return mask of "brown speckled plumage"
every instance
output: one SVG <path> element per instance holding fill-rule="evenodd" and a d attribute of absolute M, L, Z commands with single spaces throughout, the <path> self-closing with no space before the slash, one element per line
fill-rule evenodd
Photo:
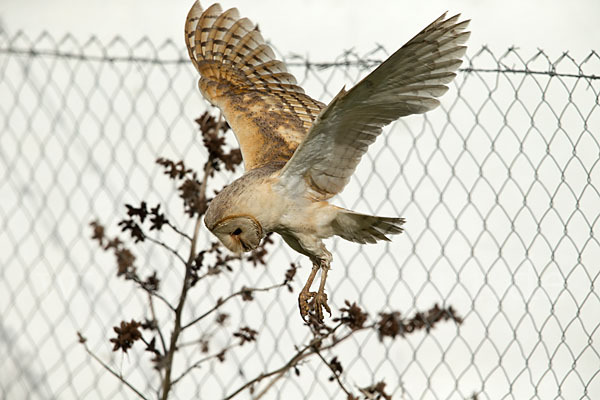
<path fill-rule="evenodd" d="M 197 2 L 190 12 L 186 25 L 186 38 L 190 57 L 200 74 L 199 88 L 209 101 L 220 108 L 236 135 L 241 147 L 246 170 L 260 167 L 272 161 L 287 161 L 304 138 L 313 121 L 325 105 L 306 95 L 301 87 L 296 85 L 296 79 L 287 70 L 284 63 L 276 59 L 272 49 L 267 45 L 256 27 L 248 19 L 240 18 L 237 9 L 231 9 L 224 12 L 217 3 L 203 11 Z"/>

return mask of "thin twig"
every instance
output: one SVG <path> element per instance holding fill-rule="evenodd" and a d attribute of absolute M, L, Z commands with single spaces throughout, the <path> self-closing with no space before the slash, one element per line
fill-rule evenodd
<path fill-rule="evenodd" d="M 166 355 L 167 349 L 166 344 L 156 316 L 153 298 L 152 294 L 148 291 L 148 298 L 149 306 L 151 313 L 154 325 L 155 325 L 162 345 L 164 355 L 165 353 Z"/>
<path fill-rule="evenodd" d="M 279 368 L 269 372 L 258 375 L 257 377 L 247 382 L 231 394 L 224 399 L 230 400 L 242 391 L 268 377 L 279 374 L 268 383 L 265 389 L 272 387 L 274 383 L 280 379 L 286 371 L 297 365 L 301 361 L 319 351 L 327 350 L 336 346 L 340 343 L 346 340 L 353 335 L 364 330 L 373 329 L 376 325 L 375 323 L 352 330 L 342 337 L 336 338 L 329 344 L 325 346 L 318 344 L 332 335 L 344 324 L 340 323 L 323 335 L 316 334 L 310 343 L 301 348 L 289 361 Z M 267 392 L 263 390 L 254 400 L 258 399 Z"/>
<path fill-rule="evenodd" d="M 231 399 L 239 393 L 256 383 L 257 383 L 266 378 L 273 375 L 283 373 L 291 368 L 297 364 L 301 360 L 311 353 L 305 355 L 305 352 L 311 348 L 311 345 L 307 345 L 299 351 L 286 364 L 279 368 L 270 372 L 262 374 L 252 380 L 247 382 L 230 395 L 223 400 L 227 400 Z"/>
<path fill-rule="evenodd" d="M 186 233 L 180 230 L 174 225 L 169 221 L 167 221 L 166 224 L 176 233 L 187 239 L 191 242 L 192 241 L 192 237 L 191 237 Z"/>
<path fill-rule="evenodd" d="M 175 311 L 175 309 L 171 304 L 165 297 L 158 293 L 154 291 L 152 292 L 152 296 L 162 301 L 167 307 L 173 311 Z"/>
<path fill-rule="evenodd" d="M 144 238 L 147 240 L 164 248 L 172 254 L 176 256 L 184 265 L 186 264 L 186 260 L 174 249 L 162 241 L 154 238 L 144 234 Z"/>
<path fill-rule="evenodd" d="M 316 349 L 315 352 L 319 358 L 324 362 L 331 371 L 333 375 L 341 389 L 345 392 L 349 399 L 353 394 L 348 390 L 347 390 L 343 383 L 341 381 L 339 376 L 331 365 L 331 364 L 327 362 L 325 358 L 323 357 L 318 349 Z"/>
<path fill-rule="evenodd" d="M 152 291 L 145 288 L 144 286 L 144 282 L 137 277 L 133 277 L 132 280 L 148 293 L 154 297 L 160 300 L 170 309 L 175 312 L 176 310 L 166 298 L 156 291 Z"/>
<path fill-rule="evenodd" d="M 264 396 L 271 388 L 276 382 L 284 376 L 288 369 L 280 371 L 268 384 L 267 384 L 259 394 L 254 397 L 253 396 L 253 400 L 258 400 Z"/>
<path fill-rule="evenodd" d="M 235 343 L 222 349 L 220 352 L 207 356 L 197 361 L 189 367 L 175 379 L 172 381 L 172 385 L 174 385 L 179 381 L 186 375 L 191 371 L 196 368 L 200 367 L 201 364 L 211 359 L 216 358 L 220 355 L 239 345 L 239 343 Z"/>
<path fill-rule="evenodd" d="M 106 370 L 118 379 L 125 385 L 138 395 L 138 397 L 145 400 L 149 399 L 145 396 L 137 389 L 130 383 L 120 374 L 115 371 L 108 365 L 103 361 L 94 353 L 90 350 L 86 343 L 80 340 L 80 342 L 84 347 L 85 351 L 95 360 Z"/>
<path fill-rule="evenodd" d="M 201 338 L 194 340 L 180 343 L 178 346 L 180 348 L 193 345 L 196 345 L 204 340 L 210 340 L 214 335 L 216 333 L 218 329 L 214 329 L 212 332 L 207 333 L 203 333 Z"/>
<path fill-rule="evenodd" d="M 231 294 L 224 299 L 217 302 L 217 304 L 207 311 L 182 327 L 182 330 L 186 329 L 191 326 L 195 324 L 223 306 L 227 302 L 233 298 L 249 292 L 253 293 L 254 292 L 268 291 L 286 285 L 283 283 L 261 288 L 246 288 L 242 289 L 237 292 Z"/>

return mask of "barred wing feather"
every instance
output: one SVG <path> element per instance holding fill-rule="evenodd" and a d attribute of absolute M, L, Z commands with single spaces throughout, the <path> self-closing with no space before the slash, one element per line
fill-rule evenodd
<path fill-rule="evenodd" d="M 274 162 L 287 162 L 306 135 L 310 127 L 324 105 L 306 95 L 292 74 L 288 72 L 284 63 L 276 59 L 274 52 L 265 42 L 257 28 L 247 18 L 241 18 L 236 8 L 223 12 L 219 4 L 214 4 L 204 11 L 197 1 L 188 13 L 185 28 L 185 37 L 189 55 L 194 65 L 200 74 L 199 87 L 205 98 L 220 108 L 235 134 L 240 146 L 246 170 L 253 169 Z"/>
<path fill-rule="evenodd" d="M 446 13 L 418 34 L 349 91 L 342 90 L 320 114 L 306 137 L 282 171 L 280 176 L 282 184 L 297 187 L 300 179 L 316 198 L 327 199 L 343 190 L 363 155 L 381 132 L 383 127 L 403 116 L 427 112 L 440 105 L 437 98 L 448 90 L 447 84 L 453 80 L 466 50 L 465 43 L 471 32 L 463 32 L 470 21 L 458 22 L 459 15 L 446 19 Z"/>

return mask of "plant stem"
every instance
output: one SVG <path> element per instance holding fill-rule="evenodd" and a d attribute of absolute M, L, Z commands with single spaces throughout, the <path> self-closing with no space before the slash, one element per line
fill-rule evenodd
<path fill-rule="evenodd" d="M 144 238 L 149 241 L 164 248 L 177 258 L 184 264 L 187 262 L 181 257 L 177 251 L 168 245 L 164 242 L 158 239 L 150 237 L 145 235 Z"/>
<path fill-rule="evenodd" d="M 331 371 L 333 375 L 341 389 L 345 392 L 349 399 L 352 394 L 344 385 L 341 381 L 339 375 L 321 354 L 318 350 L 315 350 L 315 352 L 319 358 L 323 361 Z"/>
<path fill-rule="evenodd" d="M 93 353 L 85 343 L 81 342 L 84 347 L 85 351 L 95 360 L 106 370 L 118 379 L 130 389 L 135 392 L 138 397 L 145 400 L 149 399 L 145 396 L 137 389 L 130 383 L 120 374 L 115 371 L 95 354 Z"/>
<path fill-rule="evenodd" d="M 180 231 L 176 226 L 171 223 L 172 222 L 167 221 L 166 224 L 176 233 L 180 235 L 185 238 L 191 242 L 192 241 L 192 237 L 191 237 L 184 232 Z"/>
<path fill-rule="evenodd" d="M 243 293 L 248 292 L 255 293 L 253 292 L 268 291 L 280 287 L 281 287 L 285 284 L 283 283 L 261 288 L 247 288 L 243 289 L 231 294 L 224 299 L 217 302 L 217 304 L 207 311 L 182 327 L 182 330 L 186 329 L 196 323 L 203 319 L 218 309 L 224 304 L 228 301 L 237 296 L 241 295 Z"/>
<path fill-rule="evenodd" d="M 177 341 L 182 330 L 181 325 L 182 312 L 185 304 L 192 274 L 192 264 L 195 258 L 196 250 L 196 246 L 202 218 L 199 215 L 196 220 L 193 237 L 190 248 L 190 252 L 187 264 L 184 278 L 178 305 L 175 311 L 175 320 L 168 351 L 166 355 L 165 370 L 165 374 L 162 386 L 162 400 L 167 400 L 172 385 L 171 380 L 172 369 L 174 356 L 177 349 Z"/>
<path fill-rule="evenodd" d="M 198 368 L 205 362 L 218 357 L 221 354 L 235 347 L 239 346 L 240 345 L 236 343 L 236 344 L 231 345 L 224 348 L 218 353 L 213 354 L 205 357 L 197 361 L 186 369 L 181 375 L 172 381 L 173 386 L 175 384 L 183 378 L 191 371 L 196 368 Z"/>
<path fill-rule="evenodd" d="M 171 379 L 174 355 L 178 348 L 177 342 L 182 331 L 181 317 L 187 296 L 188 291 L 191 285 L 192 272 L 192 268 L 196 255 L 196 250 L 202 219 L 202 215 L 199 214 L 196 218 L 196 221 L 192 238 L 190 245 L 190 252 L 185 267 L 185 274 L 177 308 L 175 310 L 175 319 L 168 351 L 166 355 L 165 370 L 165 374 L 162 384 L 162 395 L 161 400 L 167 400 L 169 395 L 170 390 L 173 384 Z M 199 196 L 203 197 L 203 200 L 206 199 L 206 195 L 208 179 L 213 170 L 213 161 L 209 158 L 204 167 L 203 173 L 204 173 L 199 192 Z M 222 120 L 220 116 L 219 123 Z"/>
<path fill-rule="evenodd" d="M 261 374 L 255 378 L 247 382 L 223 400 L 230 400 L 244 390 L 256 383 L 271 376 L 276 375 L 254 399 L 256 400 L 263 396 L 273 385 L 277 381 L 290 369 L 297 365 L 302 360 L 320 351 L 331 349 L 340 343 L 346 340 L 357 332 L 375 328 L 375 324 L 367 325 L 350 331 L 342 337 L 334 337 L 330 343 L 324 346 L 319 343 L 331 336 L 344 324 L 340 323 L 323 335 L 316 334 L 310 343 L 301 348 L 287 363 L 275 370 Z"/>
<path fill-rule="evenodd" d="M 148 291 L 148 301 L 153 321 L 156 325 L 156 329 L 158 333 L 161 343 L 163 349 L 163 353 L 167 353 L 166 343 L 158 322 L 156 315 L 153 298 L 152 294 Z"/>
<path fill-rule="evenodd" d="M 230 400 L 242 391 L 255 383 L 257 383 L 264 379 L 268 377 L 277 374 L 281 375 L 275 378 L 278 380 L 280 376 L 284 374 L 288 370 L 294 366 L 300 361 L 312 353 L 305 353 L 309 350 L 311 345 L 308 345 L 303 348 L 293 357 L 286 364 L 279 368 L 270 372 L 261 374 L 259 376 L 243 385 L 230 395 L 223 400 Z"/>
<path fill-rule="evenodd" d="M 160 300 L 172 311 L 174 312 L 177 310 L 170 303 L 166 298 L 156 291 L 151 291 L 144 288 L 144 282 L 140 279 L 137 277 L 133 277 L 132 280 L 137 284 L 151 296 Z"/>

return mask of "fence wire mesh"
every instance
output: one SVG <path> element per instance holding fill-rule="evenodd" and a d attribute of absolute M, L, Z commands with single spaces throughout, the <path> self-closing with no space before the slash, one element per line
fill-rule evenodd
<path fill-rule="evenodd" d="M 334 260 L 328 288 L 334 309 L 353 299 L 370 312 L 395 309 L 408 313 L 439 303 L 452 306 L 465 318 L 462 325 L 447 324 L 429 333 L 413 335 L 401 341 L 380 344 L 375 334 L 356 336 L 340 355 L 351 383 L 362 387 L 385 378 L 395 399 L 500 399 L 600 399 L 600 296 L 597 288 L 600 269 L 599 217 L 600 213 L 600 57 L 595 52 L 578 61 L 566 53 L 553 60 L 542 51 L 527 56 L 513 48 L 500 54 L 483 47 L 470 53 L 457 79 L 436 111 L 399 120 L 374 144 L 337 204 L 360 211 L 407 218 L 406 232 L 388 244 L 363 246 L 332 240 Z M 107 44 L 94 39 L 81 43 L 69 35 L 57 41 L 49 35 L 4 34 L 0 34 L 0 224 L 0 315 L 0 397 L 7 399 L 127 399 L 132 395 L 78 346 L 76 332 L 84 331 L 93 350 L 150 394 L 156 382 L 146 356 L 132 353 L 128 358 L 113 354 L 107 339 L 118 321 L 146 312 L 144 296 L 116 277 L 111 258 L 98 250 L 90 238 L 89 222 L 96 217 L 115 232 L 124 203 L 161 202 L 170 217 L 189 230 L 172 185 L 153 161 L 159 156 L 185 160 L 188 165 L 199 169 L 206 156 L 193 121 L 208 107 L 195 88 L 196 76 L 180 45 L 168 42 L 158 47 L 146 39 L 132 45 L 118 38 Z M 258 342 L 227 360 L 199 370 L 177 388 L 174 398 L 219 398 L 247 377 L 278 365 L 306 335 L 297 313 L 295 295 L 281 292 L 259 296 L 254 303 L 234 302 L 229 310 L 236 320 L 261 329 Z M 311 96 L 328 102 L 344 84 L 354 84 L 387 56 L 386 49 L 378 48 L 366 54 L 348 53 L 319 64 L 297 56 L 286 57 L 290 68 Z M 195 296 L 188 318 L 227 290 L 278 283 L 290 260 L 305 264 L 300 274 L 306 275 L 307 263 L 276 238 L 265 268 L 239 264 L 223 283 Z M 301 376 L 278 381 L 271 398 L 345 398 L 342 391 L 325 378 L 330 372 L 320 363 L 305 363 Z M 168 268 L 172 260 L 156 249 L 142 246 L 136 253 L 150 269 L 159 270 L 169 297 L 175 297 L 182 272 Z M 188 351 L 181 363 L 191 362 L 198 352 Z M 233 178 L 223 173 L 216 184 L 217 188 Z"/>

